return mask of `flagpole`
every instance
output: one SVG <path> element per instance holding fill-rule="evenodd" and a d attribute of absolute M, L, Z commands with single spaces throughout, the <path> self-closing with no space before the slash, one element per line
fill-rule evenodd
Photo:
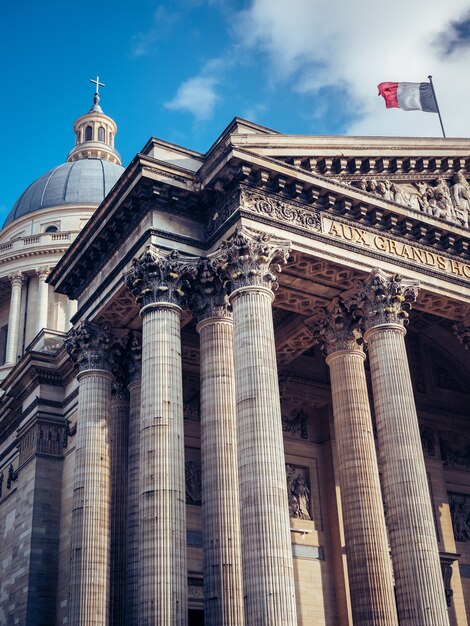
<path fill-rule="evenodd" d="M 438 115 L 444 139 L 446 136 L 444 128 L 440 111 L 435 91 L 431 75 L 429 75 L 428 78 L 429 79 L 432 91 L 436 105 Z"/>

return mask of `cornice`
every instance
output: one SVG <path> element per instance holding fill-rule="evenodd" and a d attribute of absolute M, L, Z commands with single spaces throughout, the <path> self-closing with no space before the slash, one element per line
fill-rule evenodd
<path fill-rule="evenodd" d="M 147 212 L 155 210 L 206 221 L 206 240 L 202 240 L 160 231 L 158 237 L 209 249 L 235 220 L 237 215 L 282 228 L 288 231 L 331 243 L 331 238 L 324 239 L 318 223 L 322 215 L 329 215 L 345 223 L 367 229 L 375 233 L 388 233 L 396 239 L 466 262 L 470 257 L 470 231 L 445 221 L 408 208 L 391 201 L 385 201 L 368 192 L 358 189 L 343 181 L 267 156 L 257 154 L 243 147 L 222 144 L 214 151 L 211 172 L 206 172 L 203 165 L 204 183 L 198 184 L 194 173 L 139 154 L 124 176 L 125 180 L 108 196 L 57 266 L 49 280 L 59 292 L 76 298 L 96 273 L 119 248 Z M 277 203 L 277 210 L 270 214 L 261 210 L 248 209 L 237 198 L 238 188 L 249 188 Z M 346 243 L 335 242 L 346 249 L 357 250 Z M 398 265 L 409 266 L 401 260 L 395 259 Z M 430 275 L 443 276 L 431 270 Z M 384 259 L 380 254 L 370 256 Z"/>

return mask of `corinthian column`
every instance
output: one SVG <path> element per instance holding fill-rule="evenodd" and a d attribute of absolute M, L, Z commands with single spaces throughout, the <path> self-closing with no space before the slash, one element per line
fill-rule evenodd
<path fill-rule="evenodd" d="M 286 263 L 291 243 L 240 227 L 231 238 L 222 244 L 218 260 L 214 262 L 231 283 L 230 301 L 233 307 L 234 327 L 234 357 L 236 377 L 236 394 L 240 496 L 241 502 L 242 554 L 244 583 L 246 626 L 297 626 L 295 591 L 291 542 L 277 368 L 272 313 L 273 289 L 276 285 L 274 272 L 280 270 L 280 263 Z"/>
<path fill-rule="evenodd" d="M 64 345 L 79 370 L 77 378 L 79 382 L 78 415 L 76 440 L 71 539 L 71 564 L 69 618 L 70 626 L 104 626 L 108 624 L 110 584 L 110 509 L 111 505 L 110 478 L 110 454 L 109 431 L 112 377 L 108 357 L 111 340 L 109 333 L 93 323 L 85 322 L 77 329 L 72 330 Z"/>
<path fill-rule="evenodd" d="M 5 364 L 16 364 L 18 353 L 18 347 L 20 320 L 20 314 L 21 294 L 24 275 L 19 272 L 9 276 L 11 284 L 11 293 L 8 328 Z"/>
<path fill-rule="evenodd" d="M 402 280 L 399 276 L 388 277 L 379 270 L 375 270 L 359 290 L 358 303 L 364 316 L 365 336 L 368 345 L 379 445 L 382 462 L 384 495 L 387 508 L 387 520 L 395 577 L 397 605 L 400 626 L 444 626 L 449 624 L 436 536 L 436 531 L 421 443 L 415 404 L 404 340 L 410 302 L 415 300 L 418 290 L 417 281 Z"/>
<path fill-rule="evenodd" d="M 199 321 L 197 329 L 200 334 L 201 420 L 202 502 L 204 549 L 204 618 L 206 626 L 239 626 L 243 624 L 243 591 L 241 561 L 239 487 L 238 482 L 235 401 L 235 383 L 233 359 L 233 322 L 225 300 L 221 282 L 204 262 L 201 268 L 197 288 L 197 299 L 194 307 Z"/>
<path fill-rule="evenodd" d="M 128 495 L 127 518 L 127 544 L 126 567 L 126 626 L 135 626 L 138 622 L 139 557 L 139 484 L 140 462 L 140 415 L 141 393 L 141 356 L 142 348 L 141 339 L 138 334 L 134 332 L 131 337 L 129 348 L 130 356 L 129 383 L 128 387 L 129 395 L 129 421 L 128 444 Z"/>
<path fill-rule="evenodd" d="M 47 328 L 48 320 L 48 285 L 46 280 L 50 273 L 50 267 L 38 269 L 36 273 L 38 277 L 38 296 L 36 316 L 36 324 L 35 333 L 40 332 L 43 328 Z"/>
<path fill-rule="evenodd" d="M 128 381 L 127 371 L 128 367 L 127 359 L 128 353 L 128 335 L 123 335 L 114 345 L 111 353 L 115 378 L 113 382 L 110 427 L 111 479 L 111 585 L 110 608 L 110 625 L 115 626 L 123 626 L 126 606 L 125 589 L 127 526 L 127 505 L 128 455 L 128 434 L 130 405 L 127 387 Z"/>
<path fill-rule="evenodd" d="M 181 306 L 188 288 L 187 278 L 196 275 L 196 265 L 182 262 L 176 250 L 168 256 L 161 255 L 150 245 L 125 276 L 125 281 L 142 307 L 142 393 L 140 431 L 140 537 L 139 550 L 140 572 L 139 624 L 185 626 L 187 618 L 186 517 L 181 348 L 180 328 Z"/>
<path fill-rule="evenodd" d="M 330 372 L 340 488 L 348 569 L 349 587 L 354 626 L 398 626 L 394 589 L 377 462 L 364 365 L 365 354 L 360 344 L 360 333 L 351 317 L 339 303 L 330 313 L 320 309 L 311 328 L 322 346 Z"/>

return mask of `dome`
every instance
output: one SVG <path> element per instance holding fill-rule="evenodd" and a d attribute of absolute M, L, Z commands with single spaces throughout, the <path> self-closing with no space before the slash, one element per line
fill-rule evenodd
<path fill-rule="evenodd" d="M 76 161 L 62 164 L 43 175 L 31 184 L 23 193 L 16 202 L 5 221 L 4 226 L 23 216 L 48 207 L 67 204 L 72 205 L 99 205 L 121 175 L 124 169 L 121 165 L 99 158 L 83 158 Z"/>

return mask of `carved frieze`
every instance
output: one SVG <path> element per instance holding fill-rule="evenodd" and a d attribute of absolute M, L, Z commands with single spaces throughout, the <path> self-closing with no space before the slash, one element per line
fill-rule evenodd
<path fill-rule="evenodd" d="M 289 509 L 290 517 L 307 520 L 311 520 L 311 494 L 308 468 L 299 466 L 292 464 L 286 464 L 286 473 L 288 497 Z"/>
<path fill-rule="evenodd" d="M 454 333 L 459 341 L 464 345 L 465 349 L 470 349 L 470 326 L 466 326 L 464 323 L 460 323 L 453 326 Z"/>
<path fill-rule="evenodd" d="M 470 466 L 470 439 L 461 433 L 456 433 L 449 431 L 439 431 L 439 446 L 441 458 L 445 466 L 469 470 Z"/>
<path fill-rule="evenodd" d="M 438 177 L 433 181 L 422 181 L 402 183 L 389 180 L 362 179 L 354 182 L 355 186 L 362 190 L 367 191 L 386 201 L 391 201 L 414 210 L 463 227 L 468 227 L 469 223 L 470 195 L 470 186 L 462 173 L 458 171 L 449 182 L 442 177 Z"/>
<path fill-rule="evenodd" d="M 220 248 L 210 259 L 211 265 L 219 274 L 223 282 L 229 285 L 230 291 L 247 286 L 262 286 L 276 290 L 278 285 L 277 280 L 277 275 L 281 270 L 281 266 L 287 262 L 291 246 L 291 242 L 245 227 L 238 227 L 232 236 L 222 242 Z"/>
<path fill-rule="evenodd" d="M 465 542 L 470 541 L 470 494 L 455 493 L 449 492 L 448 496 L 451 515 L 453 529 L 455 540 L 461 542 Z"/>
<path fill-rule="evenodd" d="M 322 229 L 320 216 L 319 212 L 304 205 L 297 205 L 276 196 L 268 195 L 258 191 L 247 188 L 242 188 L 240 202 L 241 208 L 264 217 L 295 226 L 314 232 L 321 232 Z"/>
<path fill-rule="evenodd" d="M 308 414 L 302 409 L 293 409 L 288 415 L 284 414 L 282 416 L 282 423 L 283 431 L 291 435 L 300 435 L 301 439 L 307 440 L 309 436 L 308 429 Z"/>
<path fill-rule="evenodd" d="M 182 257 L 177 250 L 173 250 L 167 255 L 163 255 L 153 246 L 149 245 L 139 259 L 134 259 L 132 267 L 123 277 L 124 281 L 134 296 L 137 302 L 143 306 L 153 303 L 163 302 L 181 305 L 185 304 L 189 295 L 190 281 L 196 276 L 198 259 Z"/>

